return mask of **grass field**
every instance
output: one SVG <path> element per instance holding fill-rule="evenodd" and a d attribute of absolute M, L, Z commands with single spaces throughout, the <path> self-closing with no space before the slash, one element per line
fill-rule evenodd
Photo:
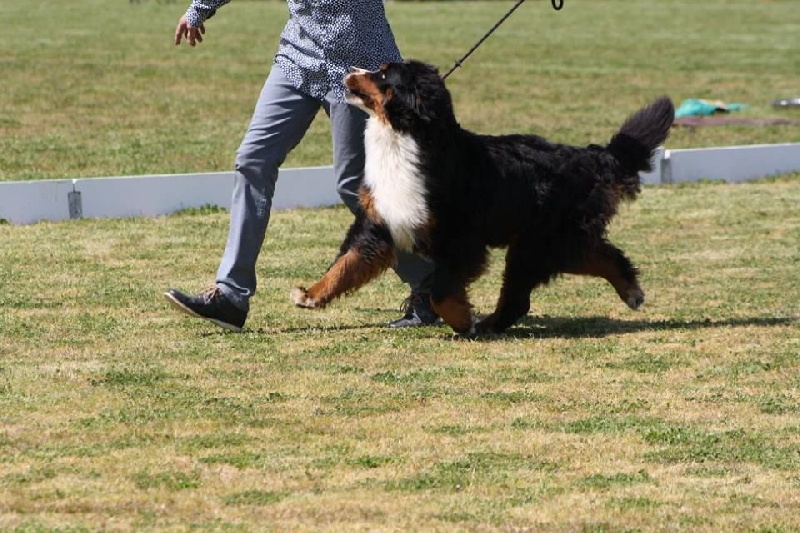
<path fill-rule="evenodd" d="M 647 187 L 639 200 L 621 210 L 610 236 L 639 265 L 648 299 L 640 313 L 628 310 L 606 283 L 567 276 L 535 294 L 531 315 L 501 337 L 458 341 L 445 326 L 396 331 L 385 329 L 407 291 L 391 273 L 347 299 L 316 313 L 289 304 L 289 288 L 315 279 L 328 264 L 352 216 L 342 208 L 275 212 L 258 270 L 260 283 L 245 334 L 228 334 L 172 311 L 160 295 L 169 286 L 198 291 L 212 281 L 227 231 L 228 215 L 211 207 L 152 219 L 89 220 L 0 227 L 0 531 L 156 530 L 395 531 L 798 531 L 800 523 L 800 174 L 755 183 Z M 0 35 L 0 180 L 228 170 L 285 17 L 283 2 L 235 2 L 209 23 L 206 43 L 194 50 L 173 48 L 171 35 L 182 4 L 93 0 L 0 0 L 5 25 Z M 750 103 L 746 117 L 788 116 L 768 106 L 772 98 L 795 95 L 800 64 L 791 39 L 800 26 L 792 0 L 703 2 L 566 0 L 565 11 L 554 13 L 545 1 L 529 1 L 451 80 L 464 125 L 485 131 L 531 131 L 578 143 L 605 140 L 627 113 L 658 93 Z M 391 3 L 387 7 L 405 53 L 448 67 L 509 7 L 503 2 Z M 765 142 L 800 142 L 797 127 L 728 127 L 674 132 L 669 148 Z M 319 120 L 289 166 L 330 163 L 326 125 Z M 499 289 L 499 253 L 489 273 L 471 292 L 479 314 L 490 311 Z"/>
<path fill-rule="evenodd" d="M 173 46 L 172 35 L 184 3 L 145 2 L 132 5 L 123 0 L 0 0 L 4 24 L 0 37 L 0 92 L 0 180 L 11 180 L 216 171 L 228 170 L 271 62 L 286 15 L 286 4 L 279 1 L 234 1 L 209 22 L 205 43 L 194 49 Z M 800 96 L 797 84 L 800 61 L 795 45 L 800 26 L 795 0 L 705 0 L 701 2 L 668 0 L 571 0 L 557 13 L 547 0 L 528 0 L 449 80 L 461 122 L 469 128 L 490 133 L 517 131 L 543 134 L 568 143 L 604 142 L 627 114 L 664 92 L 679 102 L 685 98 L 708 98 L 751 105 L 740 116 L 800 119 L 800 111 L 779 111 L 770 106 L 772 99 Z M 511 2 L 389 2 L 386 8 L 405 56 L 421 58 L 447 70 L 510 6 Z M 729 126 L 675 131 L 668 148 L 800 141 L 800 126 Z M 326 121 L 319 120 L 286 165 L 295 166 L 330 164 L 330 143 Z"/>
<path fill-rule="evenodd" d="M 170 285 L 199 290 L 214 272 L 228 224 L 226 213 L 186 213 L 166 218 L 46 223 L 23 227 L 1 226 L 0 319 L 0 529 L 45 530 L 147 529 L 404 530 L 616 530 L 794 531 L 800 528 L 800 235 L 800 175 L 771 182 L 649 187 L 638 202 L 622 210 L 610 234 L 641 267 L 648 300 L 642 312 L 629 311 L 603 281 L 565 278 L 537 293 L 531 315 L 503 336 L 475 341 L 455 340 L 446 326 L 400 331 L 384 329 L 406 292 L 392 274 L 322 312 L 299 310 L 288 303 L 288 288 L 321 274 L 351 216 L 343 208 L 275 213 L 259 272 L 261 285 L 244 335 L 227 334 L 169 309 L 159 294 Z M 490 311 L 499 286 L 497 266 L 472 291 L 478 312 Z"/>

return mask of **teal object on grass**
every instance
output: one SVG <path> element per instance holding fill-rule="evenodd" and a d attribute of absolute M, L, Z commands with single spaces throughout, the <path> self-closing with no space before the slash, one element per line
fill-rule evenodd
<path fill-rule="evenodd" d="M 745 104 L 736 103 L 728 104 L 718 101 L 712 101 L 700 99 L 684 99 L 675 112 L 675 117 L 678 118 L 686 116 L 705 116 L 714 114 L 718 112 L 726 112 L 739 110 L 745 108 Z"/>

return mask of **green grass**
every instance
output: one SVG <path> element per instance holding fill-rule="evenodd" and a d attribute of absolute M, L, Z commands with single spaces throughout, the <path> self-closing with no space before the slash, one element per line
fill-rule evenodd
<path fill-rule="evenodd" d="M 207 24 L 206 42 L 194 49 L 172 45 L 175 24 L 185 7 L 182 3 L 148 2 L 132 5 L 122 0 L 2 0 L 4 28 L 0 35 L 0 92 L 0 181 L 229 170 L 259 91 L 269 69 L 287 13 L 284 1 L 232 2 Z M 557 13 L 544 0 L 525 4 L 448 79 L 462 125 L 486 133 L 532 132 L 570 143 L 604 142 L 628 114 L 663 92 L 676 99 L 705 98 L 749 104 L 739 116 L 800 119 L 800 112 L 772 109 L 772 99 L 798 96 L 797 79 L 800 63 L 793 37 L 800 29 L 793 0 L 708 0 L 701 2 L 652 0 L 573 0 Z M 448 69 L 511 7 L 504 2 L 389 2 L 386 7 L 403 53 Z M 673 148 L 800 141 L 800 126 L 727 126 L 675 131 L 667 146 Z M 327 165 L 331 156 L 327 120 L 317 120 L 286 166 Z"/>
<path fill-rule="evenodd" d="M 351 216 L 344 208 L 275 212 L 259 268 L 260 286 L 244 334 L 229 334 L 175 312 L 160 295 L 169 286 L 200 290 L 213 274 L 228 225 L 227 213 L 203 209 L 152 219 L 92 220 L 0 227 L 0 333 L 0 529 L 39 530 L 526 530 L 618 530 L 789 531 L 800 529 L 800 430 L 796 421 L 800 406 L 800 211 L 800 175 L 741 185 L 709 184 L 650 187 L 615 219 L 610 236 L 641 266 L 648 299 L 641 313 L 628 310 L 604 281 L 566 277 L 536 293 L 531 314 L 503 336 L 472 340 L 456 340 L 446 326 L 397 331 L 385 328 L 406 291 L 391 272 L 356 294 L 321 311 L 298 310 L 289 303 L 288 289 L 323 272 Z M 499 289 L 500 254 L 494 254 L 491 272 L 473 287 L 478 312 L 490 311 Z"/>
<path fill-rule="evenodd" d="M 602 281 L 567 277 L 536 293 L 531 314 L 503 336 L 458 341 L 445 326 L 395 331 L 382 326 L 395 317 L 406 290 L 391 272 L 353 296 L 317 313 L 293 308 L 288 289 L 316 279 L 328 264 L 352 216 L 342 208 L 275 212 L 258 269 L 260 287 L 244 334 L 232 335 L 174 312 L 160 295 L 169 286 L 198 291 L 212 280 L 227 232 L 228 214 L 212 205 L 152 219 L 86 220 L 0 228 L 0 530 L 165 530 L 586 530 L 794 531 L 800 529 L 800 430 L 796 421 L 800 408 L 800 174 L 740 185 L 709 183 L 647 188 L 639 201 L 623 209 L 611 228 L 611 236 L 641 268 L 648 299 L 641 313 L 631 312 Z M 97 0 L 0 0 L 5 24 L 0 36 L 0 180 L 227 170 L 269 66 L 285 13 L 284 2 L 233 2 L 208 24 L 207 42 L 193 50 L 170 44 L 183 4 Z M 463 125 L 485 132 L 530 131 L 573 143 L 602 142 L 629 112 L 660 93 L 749 103 L 743 117 L 793 116 L 769 107 L 773 98 L 795 95 L 800 64 L 790 36 L 798 32 L 792 1 L 713 0 L 693 2 L 567 0 L 565 10 L 553 13 L 547 2 L 527 2 L 449 81 Z M 510 6 L 489 2 L 388 3 L 387 8 L 404 53 L 449 68 Z M 670 148 L 800 141 L 800 128 L 779 126 L 674 130 Z M 330 152 L 326 121 L 320 119 L 286 165 L 329 164 Z M 493 255 L 493 269 L 471 291 L 478 312 L 489 312 L 499 291 L 500 254 Z"/>

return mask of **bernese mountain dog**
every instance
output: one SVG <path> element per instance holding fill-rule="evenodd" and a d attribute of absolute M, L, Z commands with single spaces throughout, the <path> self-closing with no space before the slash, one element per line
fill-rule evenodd
<path fill-rule="evenodd" d="M 360 195 L 361 211 L 347 233 L 337 258 L 318 282 L 309 288 L 295 287 L 290 299 L 299 307 L 320 308 L 339 296 L 356 290 L 393 265 L 397 248 L 426 255 L 436 263 L 430 302 L 436 312 L 457 334 L 501 333 L 529 312 L 532 290 L 564 273 L 605 278 L 629 307 L 636 310 L 645 300 L 633 263 L 607 239 L 607 227 L 622 200 L 633 200 L 640 191 L 639 171 L 651 170 L 653 153 L 666 140 L 675 115 L 671 100 L 664 96 L 629 117 L 606 146 L 579 147 L 554 143 L 535 135 L 480 135 L 459 126 L 445 82 L 433 66 L 412 60 L 382 65 L 376 72 L 353 68 L 345 78 L 349 102 L 370 114 L 365 131 L 366 166 Z M 502 287 L 494 312 L 477 321 L 469 301 L 467 288 L 485 272 L 490 247 L 507 247 Z"/>

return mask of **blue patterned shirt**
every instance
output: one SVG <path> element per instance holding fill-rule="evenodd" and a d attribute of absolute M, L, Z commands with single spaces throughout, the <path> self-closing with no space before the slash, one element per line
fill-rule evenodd
<path fill-rule="evenodd" d="M 274 62 L 280 66 L 287 77 L 298 89 L 314 97 L 322 99 L 331 90 L 339 101 L 344 98 L 344 86 L 342 80 L 351 65 L 373 70 L 382 63 L 402 60 L 385 13 L 383 0 L 287 0 L 290 16 L 281 34 L 279 47 Z M 231 0 L 193 0 L 186 13 L 187 22 L 196 27 L 215 14 L 217 9 Z"/>

